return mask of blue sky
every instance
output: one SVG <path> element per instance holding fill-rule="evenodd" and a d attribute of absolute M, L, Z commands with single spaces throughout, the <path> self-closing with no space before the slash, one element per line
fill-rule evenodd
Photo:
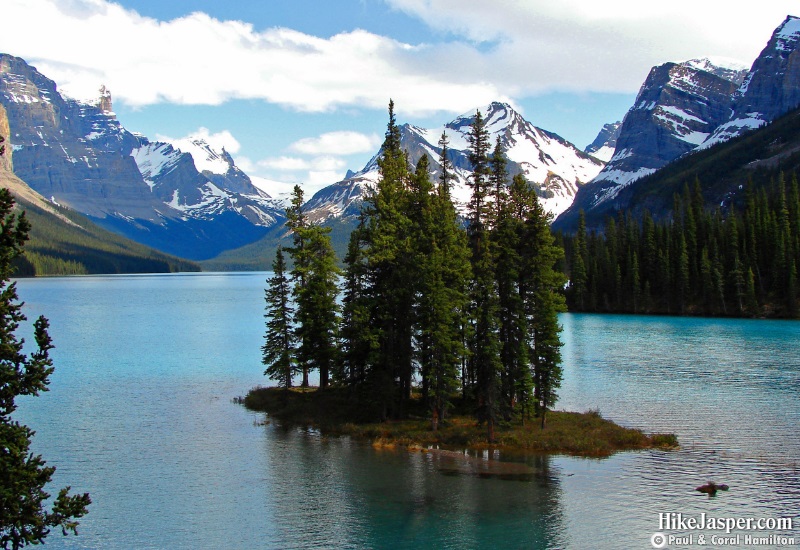
<path fill-rule="evenodd" d="M 199 134 L 232 153 L 238 164 L 252 176 L 278 182 L 271 188 L 276 194 L 295 182 L 304 182 L 308 194 L 340 179 L 348 169 L 359 170 L 378 148 L 385 128 L 388 99 L 395 99 L 398 120 L 432 128 L 496 99 L 511 102 L 535 125 L 558 134 L 583 149 L 605 123 L 622 119 L 652 65 L 707 56 L 736 60 L 748 67 L 787 14 L 800 15 L 796 0 L 763 0 L 755 10 L 747 3 L 727 3 L 723 10 L 712 0 L 677 0 L 655 3 L 620 0 L 494 0 L 238 0 L 234 2 L 203 0 L 4 0 L 0 51 L 26 59 L 73 97 L 89 99 L 103 83 L 112 91 L 117 117 L 126 128 L 159 140 Z"/>

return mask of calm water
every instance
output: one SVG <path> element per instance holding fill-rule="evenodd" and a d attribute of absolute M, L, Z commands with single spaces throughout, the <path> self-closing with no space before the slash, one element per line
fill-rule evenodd
<path fill-rule="evenodd" d="M 64 548 L 528 548 L 651 548 L 650 536 L 659 529 L 660 512 L 721 517 L 795 517 L 793 530 L 779 533 L 800 538 L 800 323 L 787 322 L 574 315 L 563 315 L 565 378 L 558 407 L 573 410 L 599 409 L 605 417 L 650 431 L 676 431 L 682 450 L 623 453 L 602 460 L 561 457 L 506 457 L 492 454 L 471 459 L 376 449 L 344 439 L 323 437 L 311 430 L 284 430 L 230 402 L 232 398 L 263 382 L 260 349 L 264 329 L 263 298 L 266 273 L 117 276 L 26 280 L 17 283 L 30 320 L 43 313 L 51 320 L 56 370 L 48 393 L 24 401 L 16 417 L 38 431 L 33 448 L 58 469 L 51 490 L 67 485 L 92 494 L 93 503 L 77 538 L 51 534 L 47 547 Z M 470 468 L 486 457 L 525 462 L 529 474 L 514 480 L 470 476 Z M 709 479 L 730 484 L 730 490 L 711 499 L 693 490 Z"/>

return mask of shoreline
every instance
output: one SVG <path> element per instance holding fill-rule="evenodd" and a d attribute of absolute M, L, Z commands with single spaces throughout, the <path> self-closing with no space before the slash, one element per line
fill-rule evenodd
<path fill-rule="evenodd" d="M 598 411 L 579 412 L 547 411 L 547 428 L 542 430 L 537 419 L 531 418 L 523 424 L 519 419 L 498 422 L 495 443 L 486 442 L 486 429 L 472 417 L 459 411 L 442 423 L 438 431 L 432 431 L 429 419 L 418 416 L 406 419 L 375 422 L 365 416 L 347 390 L 330 388 L 321 392 L 312 387 L 305 390 L 256 387 L 250 390 L 246 397 L 234 400 L 251 410 L 266 413 L 272 418 L 286 424 L 312 426 L 326 435 L 351 437 L 369 442 L 376 448 L 406 448 L 411 451 L 430 452 L 469 450 L 498 450 L 511 453 L 521 452 L 526 453 L 559 454 L 595 458 L 603 458 L 622 451 L 654 449 L 673 450 L 679 448 L 675 434 L 646 434 L 640 430 L 621 426 L 602 417 Z"/>

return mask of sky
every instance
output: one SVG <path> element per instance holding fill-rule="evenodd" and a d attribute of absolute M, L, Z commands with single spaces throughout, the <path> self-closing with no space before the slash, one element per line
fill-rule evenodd
<path fill-rule="evenodd" d="M 750 66 L 786 15 L 800 15 L 798 0 L 762 0 L 758 4 L 709 0 L 672 0 L 666 3 L 619 0 L 238 0 L 230 2 L 215 0 L 3 0 L 0 52 L 23 58 L 56 83 L 63 94 L 86 100 L 96 97 L 102 84 L 111 91 L 116 115 L 124 127 L 158 141 L 198 136 L 231 153 L 237 164 L 275 196 L 302 182 L 307 196 L 363 167 L 380 146 L 386 126 L 388 101 L 394 99 L 397 121 L 433 129 L 497 100 L 510 103 L 536 126 L 554 132 L 583 149 L 606 123 L 622 120 L 652 66 L 703 57 Z"/>

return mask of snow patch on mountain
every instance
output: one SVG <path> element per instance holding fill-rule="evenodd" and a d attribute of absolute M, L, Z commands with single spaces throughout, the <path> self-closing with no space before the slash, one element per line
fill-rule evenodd
<path fill-rule="evenodd" d="M 216 151 L 203 139 L 192 137 L 173 140 L 169 142 L 177 149 L 192 156 L 195 166 L 199 172 L 209 172 L 213 174 L 226 174 L 230 166 L 228 162 L 224 157 L 224 147 L 221 153 Z"/>
<path fill-rule="evenodd" d="M 752 113 L 752 116 L 742 118 L 738 118 L 725 123 L 716 128 L 712 135 L 704 141 L 698 146 L 698 150 L 703 150 L 741 135 L 745 132 L 758 128 L 766 124 L 766 121 L 761 118 L 759 113 Z"/>
<path fill-rule="evenodd" d="M 152 191 L 156 184 L 156 178 L 161 174 L 166 173 L 175 168 L 181 156 L 181 152 L 174 149 L 170 144 L 161 142 L 151 143 L 148 142 L 140 147 L 133 149 L 131 155 L 136 163 L 145 181 Z"/>
<path fill-rule="evenodd" d="M 619 121 L 614 123 L 605 124 L 596 137 L 594 141 L 585 148 L 584 152 L 593 156 L 604 163 L 608 163 L 614 155 L 619 134 L 622 123 L 623 122 Z"/>

